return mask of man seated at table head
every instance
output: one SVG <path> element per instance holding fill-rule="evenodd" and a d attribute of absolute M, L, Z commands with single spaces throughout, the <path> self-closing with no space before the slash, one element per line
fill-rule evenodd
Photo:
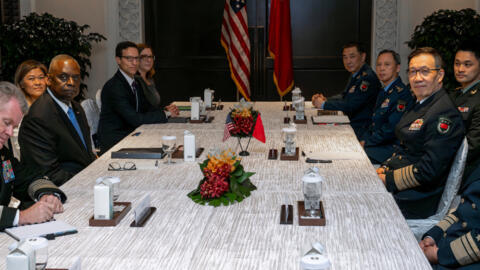
<path fill-rule="evenodd" d="M 23 115 L 28 109 L 27 103 L 21 91 L 14 85 L 8 82 L 0 82 L 0 152 L 2 171 L 0 175 L 0 232 L 6 228 L 19 225 L 44 222 L 53 218 L 53 214 L 63 212 L 63 207 L 62 203 L 66 200 L 65 194 L 60 190 L 50 181 L 45 178 L 40 178 L 38 172 L 34 169 L 21 166 L 18 161 L 14 158 L 11 150 L 6 147 L 9 139 L 13 133 L 13 129 L 19 125 Z M 18 204 L 21 210 L 17 208 Z"/>
<path fill-rule="evenodd" d="M 467 162 L 461 187 L 459 192 L 463 192 L 468 183 L 466 180 L 470 174 L 476 167 L 480 166 L 480 42 L 478 41 L 469 41 L 460 45 L 455 57 L 454 64 L 454 72 L 456 80 L 461 86 L 453 91 L 450 96 L 460 112 L 462 116 L 466 130 L 466 136 L 468 141 L 469 149 L 467 157 Z"/>
<path fill-rule="evenodd" d="M 386 186 L 387 190 L 392 193 L 400 209 L 405 217 L 411 219 L 428 217 L 436 212 L 439 200 L 443 192 L 446 179 L 454 157 L 464 137 L 465 133 L 462 119 L 460 114 L 443 88 L 442 80 L 445 74 L 441 57 L 435 49 L 427 47 L 414 50 L 408 57 L 409 62 L 408 73 L 410 85 L 416 97 L 416 104 L 405 112 L 395 128 L 395 133 L 400 143 L 393 155 L 376 171 Z"/>
<path fill-rule="evenodd" d="M 98 130 L 100 149 L 102 154 L 113 146 L 130 133 L 143 124 L 166 123 L 168 117 L 178 116 L 178 110 L 176 106 L 172 105 L 165 107 L 165 111 L 156 107 L 151 105 L 147 100 L 140 83 L 135 77 L 139 67 L 139 51 L 136 43 L 125 41 L 117 44 L 115 52 L 116 56 L 115 58 L 119 68 L 115 75 L 104 84 L 101 94 L 101 110 Z"/>
<path fill-rule="evenodd" d="M 372 119 L 372 123 L 367 131 L 361 137 L 360 142 L 370 160 L 375 164 L 380 164 L 390 157 L 394 151 L 394 145 L 398 145 L 398 141 L 395 136 L 395 127 L 403 114 L 413 103 L 413 97 L 410 89 L 406 87 L 399 76 L 400 68 L 400 58 L 399 54 L 392 50 L 383 50 L 378 54 L 376 65 L 376 72 L 382 86 L 377 97 L 374 113 Z"/>
<path fill-rule="evenodd" d="M 89 127 L 85 113 L 80 104 L 72 100 L 79 94 L 81 77 L 80 76 L 80 68 L 76 60 L 70 56 L 62 54 L 54 57 L 50 62 L 47 86 L 47 91 L 31 106 L 20 127 L 19 138 L 21 157 L 22 163 L 29 167 L 35 167 L 50 178 L 55 184 L 60 186 L 95 160 L 95 156 L 92 151 Z"/>
<path fill-rule="evenodd" d="M 469 177 L 469 184 L 462 195 L 461 201 L 458 207 L 432 228 L 423 236 L 423 240 L 419 243 L 421 248 L 434 269 L 460 269 L 464 270 L 471 269 L 480 269 L 480 216 L 478 213 L 478 207 L 480 207 L 480 167 L 477 167 Z"/>
<path fill-rule="evenodd" d="M 346 70 L 351 73 L 349 80 L 341 96 L 333 97 L 328 99 L 322 94 L 315 94 L 312 98 L 312 103 L 316 108 L 320 108 L 326 110 L 338 110 L 344 112 L 349 118 L 353 129 L 358 139 L 367 130 L 370 125 L 372 120 L 372 116 L 380 83 L 377 77 L 369 65 L 365 62 L 366 58 L 366 51 L 362 43 L 352 42 L 344 45 L 342 52 L 343 63 Z"/>

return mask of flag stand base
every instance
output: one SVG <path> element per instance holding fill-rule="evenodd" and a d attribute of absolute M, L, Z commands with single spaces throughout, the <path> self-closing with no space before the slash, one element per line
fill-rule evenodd
<path fill-rule="evenodd" d="M 239 137 L 237 137 L 239 146 L 240 146 L 241 152 L 239 152 L 239 155 L 242 156 L 249 156 L 250 154 L 247 150 L 251 139 L 252 137 L 250 136 L 246 147 L 244 150 L 241 144 L 241 138 Z"/>

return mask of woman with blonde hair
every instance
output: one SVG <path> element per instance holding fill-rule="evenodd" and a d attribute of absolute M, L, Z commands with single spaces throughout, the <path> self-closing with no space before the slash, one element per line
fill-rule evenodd
<path fill-rule="evenodd" d="M 155 57 L 153 54 L 152 48 L 148 45 L 144 44 L 137 44 L 139 51 L 139 60 L 138 79 L 141 83 L 144 90 L 145 95 L 148 100 L 153 106 L 158 107 L 160 106 L 160 97 L 159 93 L 156 88 L 154 82 L 153 77 L 155 73 L 154 66 Z"/>

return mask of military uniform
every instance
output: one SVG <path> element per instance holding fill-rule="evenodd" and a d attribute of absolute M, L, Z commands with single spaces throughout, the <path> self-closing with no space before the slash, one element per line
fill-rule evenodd
<path fill-rule="evenodd" d="M 361 136 L 370 125 L 377 95 L 380 83 L 376 75 L 370 67 L 365 63 L 358 72 L 351 77 L 343 93 L 341 99 L 330 99 L 325 102 L 322 109 L 329 110 L 339 110 L 345 113 L 349 118 L 351 123 L 350 123 L 358 138 Z"/>
<path fill-rule="evenodd" d="M 399 207 L 406 218 L 425 218 L 434 214 L 437 209 L 439 200 L 444 189 L 444 185 L 452 162 L 464 136 L 463 122 L 460 114 L 443 88 L 421 102 L 418 102 L 402 116 L 395 129 L 395 134 L 400 141 L 400 145 L 392 156 L 384 164 L 388 170 L 386 174 L 386 186 L 388 191 L 392 192 Z"/>
<path fill-rule="evenodd" d="M 372 123 L 367 131 L 362 136 L 361 140 L 365 142 L 364 149 L 371 161 L 379 164 L 383 162 L 393 154 L 394 150 L 394 144 L 398 144 L 398 141 L 395 136 L 395 126 L 399 121 L 404 112 L 412 106 L 414 99 L 410 91 L 403 83 L 400 77 L 397 77 L 392 83 L 379 91 L 375 107 L 375 111 L 372 118 Z"/>
<path fill-rule="evenodd" d="M 475 168 L 480 165 L 480 81 L 478 81 L 465 91 L 460 88 L 451 93 L 451 97 L 461 114 L 464 122 L 469 148 L 467 158 L 467 162 L 464 174 L 464 179 L 460 189 L 460 193 L 470 184 L 466 180 Z"/>
<path fill-rule="evenodd" d="M 0 173 L 0 231 L 12 226 L 17 212 L 17 208 L 8 207 L 11 197 L 13 196 L 21 201 L 20 210 L 34 203 L 32 199 L 38 199 L 42 194 L 49 193 L 56 194 L 61 197 L 62 204 L 66 199 L 65 194 L 50 181 L 44 178 L 38 178 L 37 172 L 23 167 L 19 163 L 13 156 L 12 152 L 8 148 L 4 147 L 0 150 L 2 173 Z M 38 179 L 32 182 L 31 179 Z"/>
<path fill-rule="evenodd" d="M 426 233 L 423 237 L 429 236 L 433 238 L 438 248 L 439 248 L 437 253 L 439 264 L 432 266 L 436 269 L 460 269 L 464 270 L 471 269 L 480 269 L 480 176 L 480 166 L 476 169 L 469 178 L 471 184 L 467 187 L 462 197 L 460 204 L 454 212 L 449 214 L 435 226 Z"/>

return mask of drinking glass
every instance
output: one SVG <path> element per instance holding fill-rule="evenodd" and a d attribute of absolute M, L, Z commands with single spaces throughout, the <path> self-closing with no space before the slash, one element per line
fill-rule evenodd
<path fill-rule="evenodd" d="M 172 164 L 176 162 L 171 161 L 171 156 L 174 151 L 175 151 L 176 145 L 176 136 L 163 136 L 162 139 L 162 146 L 163 152 L 164 150 L 167 155 L 167 161 L 164 162 L 164 164 Z"/>

